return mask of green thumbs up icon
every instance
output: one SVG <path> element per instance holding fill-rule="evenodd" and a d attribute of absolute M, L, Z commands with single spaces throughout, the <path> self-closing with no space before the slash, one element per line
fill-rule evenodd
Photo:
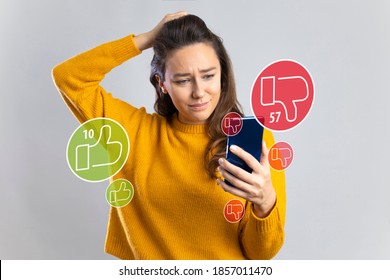
<path fill-rule="evenodd" d="M 134 189 L 132 184 L 128 180 L 124 179 L 117 179 L 110 184 L 106 190 L 106 199 L 109 204 L 113 207 L 117 208 L 126 206 L 132 199 L 134 195 Z"/>
<path fill-rule="evenodd" d="M 114 120 L 106 118 L 97 118 L 88 121 L 79 126 L 72 135 L 68 143 L 67 152 L 67 158 L 69 166 L 75 175 L 84 180 L 92 182 L 97 182 L 105 180 L 113 176 L 122 168 L 128 157 L 130 145 L 128 135 L 122 126 Z"/>

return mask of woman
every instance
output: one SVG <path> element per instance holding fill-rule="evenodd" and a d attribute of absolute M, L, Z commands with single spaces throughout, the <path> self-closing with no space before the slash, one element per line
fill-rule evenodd
<path fill-rule="evenodd" d="M 268 147 L 273 144 L 272 133 L 265 131 L 261 162 L 259 162 L 239 147 L 231 147 L 233 153 L 244 159 L 253 170 L 251 174 L 224 160 L 226 137 L 221 130 L 221 121 L 227 112 L 237 112 L 242 115 L 236 96 L 234 80 L 229 58 L 219 37 L 212 33 L 200 18 L 182 12 L 166 15 L 158 25 L 150 31 L 136 36 L 132 35 L 104 44 L 64 62 L 53 69 L 54 81 L 65 101 L 80 122 L 99 117 L 113 118 L 124 127 L 130 138 L 131 150 L 126 164 L 115 177 L 128 179 L 134 186 L 135 194 L 130 204 L 122 208 L 111 208 L 105 248 L 106 252 L 123 259 L 269 259 L 275 256 L 283 244 L 285 215 L 285 189 L 284 173 L 271 171 L 267 161 Z M 138 109 L 112 96 L 99 85 L 104 77 L 110 70 L 152 46 L 154 50 L 150 79 L 156 90 L 157 96 L 155 107 L 157 114 L 147 114 L 144 108 Z M 245 216 L 237 223 L 229 223 L 224 219 L 223 210 L 226 203 L 233 198 L 241 200 L 245 205 Z M 235 187 L 227 185 L 222 178 L 229 180 Z"/>

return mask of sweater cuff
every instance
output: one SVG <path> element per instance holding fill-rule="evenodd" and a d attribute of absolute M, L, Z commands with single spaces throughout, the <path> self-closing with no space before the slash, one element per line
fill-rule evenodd
<path fill-rule="evenodd" d="M 256 224 L 257 224 L 257 229 L 264 233 L 274 229 L 276 224 L 281 223 L 281 220 L 279 215 L 278 204 L 276 203 L 274 207 L 266 218 L 258 218 L 254 212 L 253 205 L 251 202 L 250 208 L 251 206 L 250 211 L 251 219 L 254 219 Z"/>
<path fill-rule="evenodd" d="M 138 55 L 143 52 L 135 45 L 133 38 L 136 35 L 132 34 L 122 38 L 111 42 L 111 44 L 114 55 L 115 60 L 119 62 L 120 63 L 122 63 Z"/>

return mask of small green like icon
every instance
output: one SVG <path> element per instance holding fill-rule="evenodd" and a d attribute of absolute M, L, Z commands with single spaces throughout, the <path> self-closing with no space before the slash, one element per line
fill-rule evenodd
<path fill-rule="evenodd" d="M 114 207 L 118 208 L 123 207 L 130 203 L 134 195 L 134 189 L 132 184 L 128 180 L 124 179 L 118 179 L 114 181 L 107 187 L 106 194 L 106 199 L 109 204 L 113 207 Z"/>
<path fill-rule="evenodd" d="M 70 138 L 67 148 L 67 157 L 68 165 L 76 176 L 86 181 L 93 182 L 99 182 L 107 179 L 115 175 L 122 168 L 128 157 L 130 148 L 130 144 L 128 136 L 124 128 L 117 122 L 108 118 L 94 118 L 80 125 L 74 132 Z"/>

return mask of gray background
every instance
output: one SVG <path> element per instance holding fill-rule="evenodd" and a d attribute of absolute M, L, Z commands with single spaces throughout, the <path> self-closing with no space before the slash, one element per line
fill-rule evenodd
<path fill-rule="evenodd" d="M 65 155 L 67 141 L 78 124 L 60 97 L 51 80 L 51 70 L 53 66 L 74 55 L 104 42 L 151 29 L 166 13 L 184 10 L 202 17 L 211 28 L 222 37 L 233 61 L 240 100 L 247 114 L 250 114 L 249 96 L 252 84 L 259 71 L 274 60 L 285 58 L 297 60 L 308 68 L 315 80 L 316 96 L 311 113 L 303 123 L 292 131 L 274 134 L 278 141 L 288 141 L 295 149 L 294 163 L 287 171 L 287 216 L 285 244 L 277 259 L 390 259 L 389 151 L 390 135 L 389 131 L 390 29 L 390 1 L 314 1 L 310 0 L 286 1 L 235 0 L 154 1 L 38 0 L 34 1 L 0 0 L 0 80 L 1 84 L 0 115 L 1 119 L 0 150 L 0 259 L 112 259 L 103 250 L 109 209 L 104 194 L 108 182 L 88 183 L 76 178 L 68 168 Z M 138 57 L 116 69 L 105 80 L 102 85 L 117 96 L 137 106 L 145 106 L 151 113 L 154 97 L 153 90 L 148 81 L 149 67 L 152 52 L 148 50 Z"/>

